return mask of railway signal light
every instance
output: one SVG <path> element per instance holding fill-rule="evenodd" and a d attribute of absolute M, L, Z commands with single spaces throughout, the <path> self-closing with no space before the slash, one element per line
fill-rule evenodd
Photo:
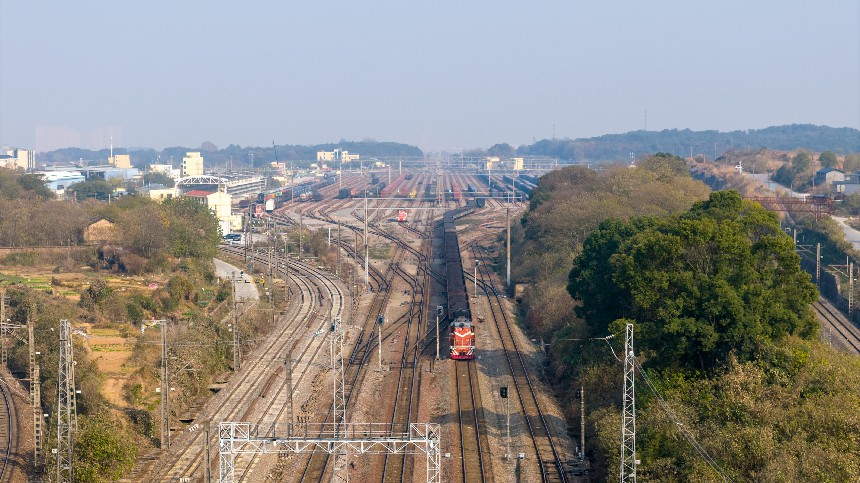
<path fill-rule="evenodd" d="M 384 323 L 384 315 L 380 314 L 377 318 L 377 322 L 380 326 L 381 325 Z"/>
<path fill-rule="evenodd" d="M 506 386 L 501 386 L 500 389 L 500 397 L 506 399 L 508 398 L 508 387 Z"/>
<path fill-rule="evenodd" d="M 438 305 L 437 308 L 437 314 L 438 316 L 442 316 L 444 311 L 444 307 L 442 305 Z"/>

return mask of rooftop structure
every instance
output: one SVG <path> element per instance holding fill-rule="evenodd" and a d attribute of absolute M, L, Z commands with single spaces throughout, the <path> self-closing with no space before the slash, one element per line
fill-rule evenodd
<path fill-rule="evenodd" d="M 89 167 L 81 168 L 80 171 L 88 180 L 100 179 L 106 181 L 113 178 L 121 178 L 124 180 L 129 180 L 138 176 L 140 171 L 136 168 L 123 168 L 111 166 L 95 166 L 93 167 Z"/>
<path fill-rule="evenodd" d="M 85 177 L 80 172 L 72 171 L 46 171 L 37 173 L 41 175 L 45 181 L 46 187 L 54 191 L 62 191 L 74 184 L 85 181 Z"/>
<path fill-rule="evenodd" d="M 181 168 L 181 177 L 198 176 L 203 175 L 203 158 L 200 152 L 187 152 L 185 157 L 183 158 Z"/>
<path fill-rule="evenodd" d="M 113 155 L 108 158 L 108 164 L 117 168 L 121 168 L 126 169 L 132 167 L 130 159 L 130 155 L 126 154 L 119 154 L 117 155 Z"/>
<path fill-rule="evenodd" d="M 15 148 L 3 148 L 0 152 L 0 167 L 4 167 L 10 169 L 17 169 L 25 171 L 32 171 L 35 167 L 35 152 L 33 151 Z"/>
<path fill-rule="evenodd" d="M 332 151 L 321 151 L 317 152 L 316 160 L 323 162 L 331 162 L 335 161 L 348 162 L 360 159 L 360 154 L 351 154 L 347 151 L 339 149 L 336 149 Z"/>

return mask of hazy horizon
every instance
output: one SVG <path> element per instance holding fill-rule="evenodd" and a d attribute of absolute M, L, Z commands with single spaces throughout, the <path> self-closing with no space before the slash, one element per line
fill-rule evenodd
<path fill-rule="evenodd" d="M 800 1 L 724 2 L 709 5 L 665 1 L 640 5 L 496 2 L 477 5 L 449 1 L 412 5 L 387 1 L 368 5 L 343 2 L 291 6 L 280 2 L 128 5 L 100 0 L 81 4 L 0 1 L 0 143 L 44 151 L 68 145 L 90 149 L 107 148 L 112 135 L 115 147 L 199 146 L 207 140 L 218 146 L 310 145 L 368 138 L 412 144 L 429 151 L 485 148 L 497 143 L 530 144 L 534 139 L 579 138 L 640 130 L 680 129 L 734 131 L 790 124 L 808 124 L 860 128 L 860 4 L 846 0 L 812 4 Z"/>

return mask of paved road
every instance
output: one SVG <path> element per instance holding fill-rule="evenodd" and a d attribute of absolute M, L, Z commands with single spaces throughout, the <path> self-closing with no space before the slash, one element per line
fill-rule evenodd
<path fill-rule="evenodd" d="M 844 233 L 846 241 L 850 242 L 855 250 L 860 250 L 860 231 L 857 230 L 849 226 L 846 222 L 847 218 L 845 217 L 831 216 L 841 227 Z"/>
<path fill-rule="evenodd" d="M 252 278 L 246 273 L 242 273 L 242 279 L 245 283 L 236 283 L 236 294 L 239 299 L 251 299 L 258 300 L 259 296 L 257 288 Z M 216 270 L 216 276 L 222 278 L 229 278 L 235 274 L 238 275 L 242 269 L 218 259 L 214 259 Z"/>

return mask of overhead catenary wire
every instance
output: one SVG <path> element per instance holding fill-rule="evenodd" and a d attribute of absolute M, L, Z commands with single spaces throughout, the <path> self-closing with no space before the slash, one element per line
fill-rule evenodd
<path fill-rule="evenodd" d="M 722 477 L 724 481 L 735 483 L 722 469 L 719 465 L 700 444 L 695 437 L 683 424 L 671 409 L 668 403 L 662 396 L 656 388 L 638 361 L 634 359 L 635 363 L 647 386 L 658 401 L 660 406 L 674 423 L 684 437 L 703 458 L 710 467 Z"/>
<path fill-rule="evenodd" d="M 713 470 L 720 475 L 723 481 L 734 483 L 734 481 L 724 472 L 720 466 L 701 445 L 694 436 L 683 424 L 672 410 L 667 402 L 662 396 L 644 370 L 638 360 L 634 359 L 635 365 L 645 381 L 646 385 L 658 401 L 661 408 L 670 418 L 683 436 Z M 610 335 L 605 337 L 585 338 L 574 338 L 558 339 L 564 341 L 605 341 L 609 347 L 613 355 L 617 361 L 622 362 L 616 353 L 610 342 L 614 335 Z"/>

